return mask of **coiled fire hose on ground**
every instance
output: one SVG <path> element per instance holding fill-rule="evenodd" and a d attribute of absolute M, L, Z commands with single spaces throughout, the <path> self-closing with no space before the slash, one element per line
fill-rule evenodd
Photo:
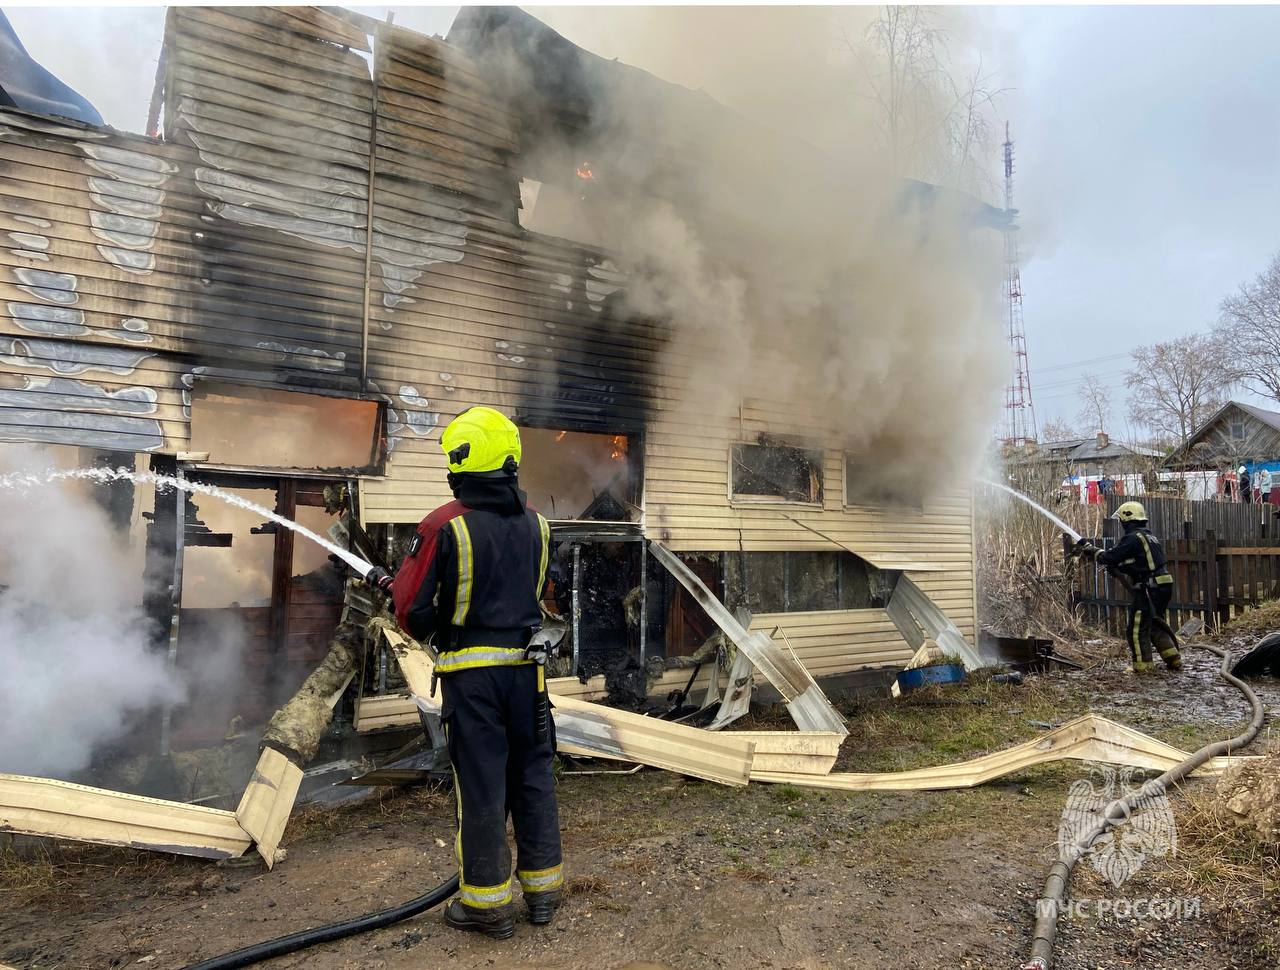
<path fill-rule="evenodd" d="M 253 945 L 188 966 L 185 970 L 231 970 L 248 966 L 322 943 L 329 942 L 394 924 L 431 909 L 449 899 L 459 888 L 459 876 L 456 872 L 447 880 L 423 895 L 397 906 L 346 921 L 329 924 Z"/>
<path fill-rule="evenodd" d="M 1179 764 L 1125 798 L 1114 801 L 1107 806 L 1102 820 L 1075 843 L 1060 850 L 1060 858 L 1050 868 L 1039 900 L 1036 905 L 1036 916 L 1029 958 L 1020 970 L 1051 970 L 1059 909 L 1065 897 L 1073 867 L 1099 837 L 1127 819 L 1140 797 L 1162 795 L 1169 786 L 1178 782 L 1213 758 L 1246 746 L 1256 737 L 1264 721 L 1263 705 L 1255 692 L 1244 682 L 1230 672 L 1230 654 L 1225 650 L 1206 644 L 1193 644 L 1219 656 L 1223 660 L 1218 676 L 1242 691 L 1252 707 L 1252 718 L 1245 731 L 1233 738 L 1206 745 Z"/>

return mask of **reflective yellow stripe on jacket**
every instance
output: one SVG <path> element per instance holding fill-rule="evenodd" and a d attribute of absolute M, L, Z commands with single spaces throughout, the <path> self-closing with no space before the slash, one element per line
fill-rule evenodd
<path fill-rule="evenodd" d="M 434 667 L 435 672 L 441 675 L 460 670 L 489 666 L 503 666 L 529 664 L 533 662 L 526 658 L 524 649 L 482 646 L 475 646 L 440 653 Z"/>
<path fill-rule="evenodd" d="M 540 532 L 540 564 L 537 576 L 537 583 L 535 591 L 535 595 L 540 598 L 546 582 L 549 554 L 549 526 L 547 520 L 539 513 L 535 513 L 537 518 Z"/>
<path fill-rule="evenodd" d="M 1154 559 L 1149 543 L 1145 535 L 1138 531 L 1137 535 L 1142 545 L 1145 552 L 1147 564 L 1147 568 L 1150 572 L 1154 572 L 1157 568 Z"/>
<path fill-rule="evenodd" d="M 473 582 L 474 566 L 473 550 L 469 531 L 463 516 L 458 516 L 450 520 L 450 525 L 454 534 L 456 549 L 457 571 L 456 601 L 452 621 L 456 628 L 464 625 L 470 606 Z"/>

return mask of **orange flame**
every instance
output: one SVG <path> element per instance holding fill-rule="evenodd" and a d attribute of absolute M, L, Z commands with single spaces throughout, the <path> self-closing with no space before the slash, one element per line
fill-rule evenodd
<path fill-rule="evenodd" d="M 557 443 L 563 440 L 567 434 L 567 430 L 562 430 L 556 435 L 555 440 Z"/>
<path fill-rule="evenodd" d="M 590 180 L 594 179 L 594 175 L 588 162 L 583 162 L 576 170 L 577 176 L 585 180 Z"/>
<path fill-rule="evenodd" d="M 625 436 L 621 435 L 615 435 L 612 439 L 612 448 L 610 457 L 614 460 L 621 460 L 625 458 L 627 454 L 627 440 Z"/>

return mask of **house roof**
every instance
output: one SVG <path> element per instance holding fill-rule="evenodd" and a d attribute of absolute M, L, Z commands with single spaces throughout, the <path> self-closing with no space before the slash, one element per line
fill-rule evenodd
<path fill-rule="evenodd" d="M 1232 400 L 1225 403 L 1195 429 L 1184 444 L 1175 450 L 1169 457 L 1170 462 L 1188 457 L 1192 448 L 1203 440 L 1206 435 L 1221 419 L 1228 411 L 1234 408 L 1275 430 L 1280 431 L 1280 412 L 1271 411 L 1237 401 Z"/>
<path fill-rule="evenodd" d="M 1036 456 L 1030 460 L 1079 462 L 1094 461 L 1101 461 L 1131 457 L 1160 457 L 1164 452 L 1140 446 L 1130 446 L 1111 439 L 1104 447 L 1099 448 L 1096 436 L 1038 443 Z"/>
<path fill-rule="evenodd" d="M 1229 405 L 1233 404 L 1264 423 L 1277 430 L 1280 430 L 1280 412 L 1267 410 L 1239 402 L 1231 401 Z"/>

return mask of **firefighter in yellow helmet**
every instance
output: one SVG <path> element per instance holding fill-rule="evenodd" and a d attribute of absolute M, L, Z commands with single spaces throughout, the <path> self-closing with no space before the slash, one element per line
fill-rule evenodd
<path fill-rule="evenodd" d="M 1166 568 L 1166 558 L 1158 538 L 1149 531 L 1147 513 L 1140 502 L 1128 501 L 1119 506 L 1112 517 L 1120 521 L 1124 534 L 1118 543 L 1106 551 L 1083 538 L 1077 544 L 1077 552 L 1092 558 L 1123 578 L 1132 591 L 1127 628 L 1127 638 L 1135 671 L 1150 671 L 1153 666 L 1153 645 L 1169 668 L 1176 671 L 1182 669 L 1182 660 L 1176 637 L 1167 620 L 1167 611 L 1174 588 L 1174 580 Z"/>
<path fill-rule="evenodd" d="M 549 924 L 558 908 L 562 887 L 561 842 L 552 774 L 554 742 L 541 659 L 530 641 L 541 624 L 540 606 L 549 560 L 549 527 L 542 515 L 528 507 L 517 477 L 522 448 L 518 428 L 505 416 L 490 407 L 472 407 L 449 424 L 440 439 L 448 462 L 448 480 L 456 500 L 435 510 L 420 523 L 391 587 L 399 625 L 419 641 L 433 639 L 439 655 L 435 666 L 443 691 L 442 717 L 455 776 L 458 825 L 456 845 L 461 875 L 460 895 L 444 911 L 448 925 L 503 940 L 514 933 L 515 915 L 506 822 L 511 814 L 518 851 L 516 875 L 533 924 Z"/>

